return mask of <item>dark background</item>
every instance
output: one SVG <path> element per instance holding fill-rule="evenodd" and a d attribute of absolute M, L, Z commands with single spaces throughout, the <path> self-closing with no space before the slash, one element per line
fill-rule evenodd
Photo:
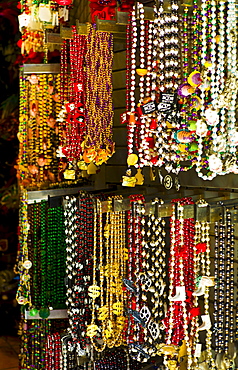
<path fill-rule="evenodd" d="M 0 1 L 0 314 L 1 320 L 0 331 L 0 335 L 6 335 L 17 334 L 19 315 L 19 308 L 16 302 L 15 297 L 18 281 L 13 271 L 16 259 L 18 240 L 17 234 L 18 222 L 18 207 L 19 201 L 15 168 L 18 150 L 18 142 L 17 138 L 18 124 L 18 117 L 19 93 L 18 95 L 19 81 L 18 76 L 19 74 L 20 50 L 16 43 L 20 37 L 18 30 L 18 10 L 16 1 Z"/>

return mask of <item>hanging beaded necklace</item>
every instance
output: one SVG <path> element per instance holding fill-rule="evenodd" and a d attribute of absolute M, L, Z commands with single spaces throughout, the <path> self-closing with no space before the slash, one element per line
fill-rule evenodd
<path fill-rule="evenodd" d="M 112 140 L 113 108 L 112 110 L 112 72 L 113 50 L 113 45 L 112 34 L 105 32 L 96 32 L 93 26 L 89 26 L 87 42 L 87 51 L 85 57 L 85 63 L 86 67 L 85 74 L 86 87 L 85 91 L 86 97 L 85 105 L 86 115 L 86 134 L 84 142 L 84 150 L 83 159 L 86 163 L 90 163 L 93 161 L 96 165 L 100 165 L 108 160 L 114 152 L 114 144 Z"/>
<path fill-rule="evenodd" d="M 46 341 L 46 350 L 45 365 L 45 369 L 48 370 L 58 370 L 62 369 L 62 363 L 61 342 L 61 337 L 59 333 L 54 333 L 49 335 L 48 334 Z"/>
<path fill-rule="evenodd" d="M 47 213 L 47 256 L 47 273 L 46 278 L 47 284 L 48 300 L 47 304 L 52 307 L 56 309 L 63 308 L 65 301 L 65 285 L 64 281 L 65 275 L 65 234 L 64 225 L 63 210 L 61 205 L 57 207 L 48 208 Z"/>
<path fill-rule="evenodd" d="M 142 263 L 143 271 L 141 275 L 141 283 L 143 305 L 140 311 L 140 315 L 146 325 L 144 329 L 144 341 L 147 347 L 147 352 L 150 356 L 157 353 L 156 342 L 161 341 L 163 335 L 159 328 L 160 322 L 164 316 L 164 307 L 165 299 L 164 301 L 165 279 L 165 260 L 166 254 L 164 249 L 165 247 L 165 229 L 164 231 L 165 222 L 161 218 L 157 218 L 154 214 L 149 214 L 146 218 L 142 219 L 142 255 L 144 259 Z M 151 204 L 155 207 L 159 202 L 158 198 Z M 157 212 L 156 207 L 153 211 Z"/>
<path fill-rule="evenodd" d="M 215 271 L 215 277 L 216 281 L 214 293 L 214 302 L 215 334 L 215 343 L 217 356 L 216 361 L 217 367 L 221 366 L 222 362 L 225 361 L 226 365 L 233 366 L 234 357 L 230 351 L 230 346 L 234 341 L 234 227 L 231 218 L 231 212 L 227 209 L 225 218 L 224 215 L 225 210 L 223 207 L 223 215 L 215 225 L 215 255 L 214 259 Z M 223 358 L 225 354 L 227 361 Z"/>
<path fill-rule="evenodd" d="M 197 289 L 193 293 L 195 298 L 195 302 L 194 306 L 197 307 L 197 311 L 195 311 L 193 320 L 194 328 L 194 339 L 193 343 L 194 347 L 194 356 L 193 361 L 197 363 L 199 357 L 201 353 L 201 346 L 202 346 L 199 342 L 199 331 L 206 330 L 206 360 L 209 364 L 212 369 L 217 369 L 213 358 L 212 349 L 212 336 L 210 316 L 209 309 L 210 308 L 209 299 L 210 294 L 208 288 L 214 285 L 213 281 L 213 277 L 210 277 L 210 266 L 211 262 L 210 255 L 210 235 L 209 237 L 210 226 L 208 222 L 204 222 L 196 221 L 195 228 L 195 243 L 194 247 L 195 267 L 195 276 Z M 204 296 L 204 315 L 202 315 L 203 322 L 201 326 L 198 325 L 198 316 L 199 312 L 198 297 L 200 296 Z M 201 203 L 202 206 L 206 205 L 201 200 L 198 205 Z"/>
<path fill-rule="evenodd" d="M 82 143 L 85 137 L 85 109 L 84 105 L 85 101 L 85 85 L 83 69 L 86 50 L 86 36 L 77 34 L 75 26 L 72 28 L 73 34 L 73 39 L 70 40 L 70 80 L 69 103 L 66 103 L 66 108 L 68 112 L 66 120 L 66 147 L 65 149 L 68 160 L 72 164 L 81 157 L 83 149 L 82 147 Z"/>
<path fill-rule="evenodd" d="M 94 208 L 93 203 L 93 199 L 87 194 L 81 193 L 79 197 L 78 203 L 77 232 L 77 251 L 78 265 L 81 270 L 77 272 L 78 286 L 79 287 L 76 293 L 76 299 L 79 303 L 79 309 L 80 309 L 78 318 L 80 327 L 79 334 L 81 337 L 81 345 L 85 348 L 86 334 L 86 328 L 91 320 L 91 313 L 90 306 L 91 300 L 88 296 L 87 292 L 89 287 L 92 283 L 92 276 L 93 262 L 92 258 L 93 240 L 93 212 Z"/>
<path fill-rule="evenodd" d="M 111 199 L 108 200 L 108 210 L 105 218 L 103 217 L 101 200 L 97 199 L 97 206 L 94 212 L 94 240 L 93 263 L 93 277 L 92 281 L 93 285 L 89 286 L 88 290 L 88 294 L 92 299 L 92 319 L 90 325 L 87 326 L 87 336 L 89 336 L 93 345 L 98 352 L 102 352 L 107 346 L 111 348 L 115 346 L 119 346 L 122 342 L 122 336 L 125 323 L 125 318 L 123 315 L 123 309 L 125 301 L 125 296 L 122 287 L 122 280 L 125 275 L 125 229 L 124 212 L 114 212 L 111 208 L 112 206 Z M 101 338 L 104 343 L 100 346 L 97 340 L 99 327 L 96 323 L 96 318 L 101 324 Z M 98 314 L 96 316 L 95 307 L 95 302 L 97 297 L 100 302 Z M 96 270 L 98 264 L 99 268 L 99 275 L 97 278 Z M 99 282 L 97 285 L 97 279 Z M 105 219 L 105 224 L 103 225 Z"/>
<path fill-rule="evenodd" d="M 77 237 L 76 232 L 76 213 L 77 209 L 76 204 L 76 198 L 66 196 L 64 203 L 64 211 L 66 242 L 66 299 L 66 303 L 69 320 L 69 328 L 68 330 L 71 336 L 73 342 L 76 343 L 78 338 L 77 322 L 79 310 L 75 301 L 73 293 L 77 290 L 77 286 L 72 283 L 77 279 L 75 279 L 77 271 L 75 264 L 76 262 L 76 241 Z"/>
<path fill-rule="evenodd" d="M 140 312 L 142 308 L 143 302 L 140 290 L 140 287 L 143 282 L 143 269 L 141 256 L 142 256 L 143 235 L 144 231 L 144 219 L 143 212 L 145 199 L 143 195 L 130 195 L 130 209 L 128 213 L 128 280 L 124 282 L 128 291 L 128 309 L 129 316 L 127 332 L 127 342 L 129 345 L 129 350 L 131 357 L 141 362 L 145 361 L 149 356 L 146 352 L 146 348 L 144 348 L 144 320 L 140 317 Z"/>
<path fill-rule="evenodd" d="M 20 276 L 19 286 L 16 295 L 16 299 L 18 303 L 22 305 L 29 304 L 31 307 L 31 298 L 30 281 L 30 277 L 29 270 L 33 262 L 29 261 L 28 250 L 28 243 L 27 243 L 29 227 L 28 220 L 28 213 L 27 196 L 27 192 L 22 192 L 21 197 L 20 203 L 19 218 L 19 227 L 20 231 L 19 240 L 19 249 L 20 249 L 16 266 L 16 268 Z"/>
<path fill-rule="evenodd" d="M 182 199 L 174 200 L 173 209 L 171 220 L 171 243 L 169 269 L 169 300 L 170 302 L 168 312 L 165 319 L 163 320 L 166 330 L 167 337 L 165 342 L 169 345 L 173 345 L 177 346 L 181 340 L 184 340 L 187 349 L 188 361 L 188 368 L 191 368 L 192 364 L 192 357 L 191 348 L 189 343 L 190 339 L 189 317 L 189 313 L 193 305 L 192 293 L 194 289 L 194 273 L 193 262 L 194 246 L 194 219 L 184 219 L 183 214 L 183 206 L 194 203 L 190 198 L 184 198 Z M 165 363 L 167 363 L 167 356 L 165 356 Z M 178 215 L 176 220 L 176 210 Z"/>
<path fill-rule="evenodd" d="M 27 172 L 27 130 L 28 109 L 29 109 L 28 103 L 28 99 L 27 78 L 23 74 L 21 70 L 20 76 L 20 80 L 19 85 L 20 92 L 19 100 L 20 98 L 19 109 L 19 127 L 18 138 L 19 142 L 18 165 L 18 179 L 23 186 L 25 185 L 25 179 Z"/>
<path fill-rule="evenodd" d="M 59 111 L 60 75 L 43 74 L 32 75 L 22 79 L 20 87 L 24 91 L 21 93 L 22 99 L 20 113 L 19 140 L 20 140 L 19 161 L 19 175 L 23 186 L 29 188 L 41 187 L 46 185 L 53 184 L 59 180 L 58 175 L 58 161 L 56 155 L 56 150 L 58 146 L 58 129 L 56 126 L 56 117 Z"/>

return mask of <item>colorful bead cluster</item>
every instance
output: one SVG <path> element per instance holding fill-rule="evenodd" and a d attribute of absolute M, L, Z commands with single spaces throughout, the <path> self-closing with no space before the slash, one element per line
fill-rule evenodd
<path fill-rule="evenodd" d="M 186 353 L 186 369 L 193 370 L 197 368 L 203 359 L 213 369 L 219 369 L 220 364 L 228 360 L 231 367 L 235 358 L 231 353 L 231 345 L 234 341 L 236 333 L 234 307 L 234 229 L 231 212 L 223 207 L 220 221 L 215 224 L 214 265 L 214 276 L 212 276 L 211 253 L 213 246 L 210 239 L 210 222 L 195 220 L 193 216 L 186 216 L 187 209 L 195 209 L 208 206 L 206 202 L 201 200 L 196 203 L 190 198 L 174 199 L 171 206 L 172 212 L 169 225 L 166 219 L 157 216 L 164 202 L 157 198 L 147 203 L 143 194 L 131 195 L 127 201 L 118 195 L 94 195 L 82 192 L 77 196 L 67 196 L 61 200 L 64 205 L 54 204 L 54 197 L 50 201 L 50 208 L 46 201 L 30 204 L 24 208 L 24 217 L 27 221 L 27 229 L 24 223 L 20 225 L 27 244 L 21 240 L 18 266 L 20 273 L 20 284 L 16 298 L 23 307 L 28 307 L 32 320 L 37 315 L 43 319 L 49 317 L 51 310 L 66 307 L 68 315 L 66 337 L 62 343 L 54 336 L 48 337 L 47 362 L 51 363 L 53 356 L 61 358 L 60 363 L 71 361 L 64 352 L 64 347 L 73 359 L 77 357 L 83 363 L 90 361 L 92 348 L 99 354 L 116 347 L 125 346 L 131 359 L 141 363 L 147 362 L 156 355 L 160 355 L 166 369 L 183 368 Z M 210 311 L 210 288 L 214 289 L 214 321 Z M 212 351 L 212 343 L 215 339 L 216 357 Z M 103 368 L 104 360 L 100 360 L 97 365 Z M 54 341 L 56 354 L 52 355 Z M 121 205 L 126 201 L 126 211 Z M 59 343 L 62 348 L 57 350 Z M 224 287 L 229 287 L 229 293 Z"/>
<path fill-rule="evenodd" d="M 90 174 L 96 173 L 97 167 L 106 162 L 114 154 L 114 144 L 112 138 L 113 110 L 112 105 L 112 66 L 113 54 L 112 50 L 113 44 L 112 35 L 106 32 L 96 32 L 93 26 L 88 26 L 88 36 L 78 35 L 74 26 L 73 33 L 74 37 L 63 44 L 61 55 L 61 69 L 60 74 L 21 75 L 20 82 L 20 121 L 18 138 L 20 143 L 18 165 L 18 177 L 21 185 L 25 188 L 30 189 L 52 187 L 65 183 L 71 184 L 81 181 Z"/>
<path fill-rule="evenodd" d="M 131 154 L 136 155 L 137 159 L 133 164 L 129 163 L 129 168 L 123 185 L 132 187 L 129 177 L 133 178 L 132 166 L 141 168 L 145 166 L 165 167 L 166 171 L 177 174 L 181 171 L 186 171 L 195 166 L 198 176 L 205 180 L 212 180 L 215 176 L 238 172 L 237 161 L 237 131 L 235 123 L 235 102 L 237 98 L 236 78 L 237 54 L 236 32 L 237 14 L 234 9 L 234 1 L 217 3 L 213 0 L 202 1 L 199 8 L 197 1 L 193 1 L 193 7 L 171 0 L 169 9 L 164 1 L 157 1 L 154 6 L 154 21 L 145 20 L 143 4 L 137 3 L 131 11 L 127 31 L 127 109 L 126 113 L 122 115 L 122 123 L 127 122 L 128 130 L 128 158 L 130 163 Z M 139 98 L 135 96 L 136 87 L 139 83 Z M 183 9 L 181 15 L 179 11 L 180 4 Z M 139 59 L 140 65 L 135 65 Z"/>
<path fill-rule="evenodd" d="M 53 369 L 57 370 L 61 369 L 62 358 L 61 353 L 61 336 L 58 334 L 64 332 L 66 328 L 67 320 L 40 320 L 22 320 L 19 330 L 19 334 L 21 338 L 21 345 L 19 357 L 19 369 L 22 370 L 29 368 L 36 369 Z"/>
<path fill-rule="evenodd" d="M 37 314 L 39 310 L 46 309 L 49 316 L 49 308 L 65 308 L 65 286 L 64 282 L 65 272 L 66 250 L 64 223 L 64 214 L 62 206 L 49 208 L 46 201 L 28 205 L 26 215 L 28 220 L 27 245 L 27 252 L 21 244 L 19 254 L 23 260 L 18 262 L 19 268 L 23 263 L 28 275 L 23 271 L 22 276 L 24 282 L 20 285 L 17 296 L 18 303 L 24 305 L 28 303 L 31 308 L 34 308 L 34 313 Z M 27 282 L 29 288 L 28 292 L 28 301 L 23 289 Z"/>
<path fill-rule="evenodd" d="M 96 31 L 96 25 L 87 25 L 87 33 L 78 35 L 76 26 L 72 26 L 72 38 L 62 41 L 59 73 L 20 74 L 20 107 L 18 175 L 21 192 L 18 257 L 16 266 L 20 279 L 16 298 L 28 320 L 22 317 L 21 334 L 20 370 L 35 369 L 73 370 L 110 369 L 145 369 L 151 365 L 166 370 L 235 369 L 238 317 L 235 313 L 235 232 L 232 212 L 224 206 L 218 222 L 213 227 L 207 215 L 200 220 L 197 216 L 199 207 L 209 207 L 205 201 L 194 202 L 192 198 L 175 199 L 167 205 L 167 215 L 160 218 L 160 210 L 165 201 L 143 194 L 130 194 L 127 199 L 117 194 L 100 194 L 83 192 L 33 203 L 28 202 L 26 191 L 82 183 L 84 178 L 93 173 L 114 154 L 112 82 L 113 36 L 107 32 Z M 121 185 L 130 187 L 143 184 L 143 166 L 162 168 L 177 175 L 194 167 L 199 177 L 211 181 L 215 176 L 238 172 L 238 134 L 236 126 L 237 76 L 237 15 L 235 1 L 194 0 L 192 7 L 178 0 L 155 0 L 153 8 L 154 19 L 146 19 L 146 10 L 142 2 L 90 0 L 92 19 L 115 20 L 116 11 L 130 11 L 126 40 L 126 110 L 121 121 L 127 124 L 128 168 Z M 41 1 L 33 0 L 32 4 L 22 0 L 19 21 L 22 34 L 22 54 L 43 51 L 47 62 L 46 29 L 56 31 L 59 23 L 67 21 L 71 0 Z M 68 320 L 50 320 L 56 310 L 67 311 Z M 209 301 L 214 291 L 214 313 Z"/>

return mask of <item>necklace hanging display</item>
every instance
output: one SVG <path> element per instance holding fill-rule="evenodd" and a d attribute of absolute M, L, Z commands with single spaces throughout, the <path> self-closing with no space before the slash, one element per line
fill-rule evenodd
<path fill-rule="evenodd" d="M 126 256 L 125 243 L 125 233 L 124 224 L 125 212 L 113 212 L 111 209 L 111 201 L 109 198 L 108 209 L 106 216 L 105 224 L 103 227 L 102 208 L 101 202 L 97 199 L 97 206 L 94 211 L 94 238 L 93 261 L 93 277 L 92 281 L 93 285 L 89 286 L 88 290 L 88 294 L 92 299 L 92 317 L 90 325 L 87 326 L 86 334 L 90 339 L 95 349 L 100 353 L 107 347 L 111 348 L 115 346 L 119 346 L 122 342 L 123 334 L 123 330 L 125 326 L 125 318 L 123 314 L 123 310 L 125 302 L 125 296 L 122 287 L 122 280 L 125 276 L 125 260 Z M 99 335 L 99 329 L 101 332 L 101 338 L 103 343 L 100 347 L 97 338 Z M 95 308 L 97 298 L 100 303 L 97 316 Z M 96 273 L 98 264 L 100 273 Z M 105 255 L 105 263 L 104 260 L 104 253 Z"/>
<path fill-rule="evenodd" d="M 85 90 L 86 98 L 85 103 L 86 131 L 83 144 L 83 161 L 87 164 L 93 163 L 98 166 L 107 161 L 114 154 L 114 144 L 112 138 L 113 110 L 112 107 L 112 72 L 113 50 L 113 35 L 106 32 L 96 32 L 94 26 L 89 26 L 87 41 L 87 51 L 85 57 L 85 66 L 86 64 L 85 77 L 86 85 Z"/>
<path fill-rule="evenodd" d="M 184 198 L 173 201 L 173 213 L 171 219 L 171 242 L 169 268 L 169 308 L 166 317 L 163 321 L 165 326 L 166 336 L 166 342 L 171 348 L 171 354 L 174 350 L 173 347 L 179 345 L 180 341 L 184 340 L 186 347 L 188 359 L 187 361 L 187 365 L 191 370 L 192 362 L 192 356 L 190 344 L 190 331 L 189 322 L 191 318 L 190 315 L 190 311 L 193 306 L 193 298 L 192 293 L 194 290 L 194 271 L 193 267 L 194 239 L 194 220 L 189 218 L 184 220 L 183 213 L 183 205 L 194 203 L 190 198 Z M 166 355 L 165 357 L 165 365 L 169 360 Z M 176 209 L 178 217 L 176 220 Z"/>
<path fill-rule="evenodd" d="M 21 184 L 25 187 L 30 188 L 40 188 L 47 185 L 54 184 L 60 181 L 58 171 L 58 161 L 56 151 L 58 147 L 59 133 L 56 123 L 56 115 L 60 108 L 59 91 L 59 81 L 60 75 L 41 74 L 39 75 L 32 75 L 26 78 L 23 78 L 24 86 L 22 85 L 24 92 L 22 107 L 20 111 L 20 124 L 18 137 L 20 142 L 19 159 L 19 176 L 21 180 Z M 23 145 L 25 147 L 23 152 Z"/>
<path fill-rule="evenodd" d="M 52 335 L 48 335 L 47 337 L 46 348 L 46 354 L 45 369 L 48 370 L 52 370 L 52 369 L 56 370 L 60 370 L 62 367 L 62 363 L 61 342 L 61 336 L 57 333 L 53 333 Z"/>
<path fill-rule="evenodd" d="M 194 131 L 196 127 L 196 110 L 193 105 L 192 98 L 195 91 L 193 87 L 188 84 L 188 79 L 191 73 L 191 68 L 197 68 L 199 52 L 198 48 L 199 46 L 199 37 L 198 33 L 199 21 L 197 9 L 197 4 L 194 3 L 192 18 L 190 13 L 189 8 L 185 3 L 183 6 L 183 12 L 181 16 L 181 35 L 182 39 L 181 48 L 181 80 L 182 84 L 177 88 L 178 100 L 180 107 L 180 114 L 181 120 L 180 129 L 173 135 L 177 145 L 176 151 L 179 171 L 187 171 L 191 169 L 195 163 L 197 154 L 196 136 Z M 189 51 L 192 50 L 192 63 L 189 62 Z M 186 160 L 189 165 L 185 165 Z"/>
<path fill-rule="evenodd" d="M 19 251 L 17 259 L 16 267 L 15 267 L 20 276 L 19 286 L 16 295 L 16 299 L 19 305 L 24 305 L 28 304 L 31 308 L 31 298 L 30 279 L 30 275 L 29 271 L 32 266 L 32 262 L 29 260 L 28 247 L 28 242 L 27 244 L 29 230 L 28 217 L 27 192 L 23 192 L 22 194 L 20 206 L 19 219 L 20 234 L 19 243 Z"/>
<path fill-rule="evenodd" d="M 206 361 L 212 369 L 216 369 L 216 367 L 212 352 L 212 334 L 210 314 L 209 309 L 210 309 L 209 298 L 210 294 L 209 290 L 215 284 L 214 277 L 210 276 L 210 267 L 211 263 L 210 254 L 210 235 L 209 237 L 210 226 L 208 222 L 204 222 L 196 221 L 195 226 L 194 262 L 196 288 L 193 293 L 195 302 L 194 303 L 194 316 L 192 320 L 192 324 L 194 329 L 193 350 L 193 362 L 198 365 L 198 359 L 200 358 L 202 345 L 199 341 L 199 332 L 205 330 L 206 332 Z M 199 317 L 200 309 L 198 303 L 198 297 L 202 298 L 204 295 L 204 313 L 201 317 L 203 322 L 199 327 Z M 206 203 L 200 200 L 197 204 L 204 207 Z"/>
<path fill-rule="evenodd" d="M 86 50 L 86 35 L 77 35 L 75 27 L 72 27 L 73 35 L 73 39 L 71 39 L 69 44 L 70 56 L 70 81 L 69 102 L 64 104 L 67 112 L 66 122 L 66 138 L 65 136 L 66 145 L 63 149 L 67 158 L 68 158 L 71 170 L 73 171 L 76 166 L 77 161 L 81 158 L 82 152 L 82 143 L 85 137 L 85 85 L 83 69 Z"/>
<path fill-rule="evenodd" d="M 128 291 L 128 306 L 127 310 L 129 315 L 127 333 L 127 342 L 129 346 L 129 352 L 131 357 L 141 362 L 146 362 L 150 356 L 147 352 L 147 343 L 144 342 L 144 329 L 151 315 L 148 308 L 143 303 L 143 294 L 141 290 L 141 284 L 147 285 L 147 281 L 150 280 L 145 274 L 143 276 L 142 251 L 145 221 L 144 216 L 144 197 L 141 195 L 131 195 L 130 198 L 131 208 L 128 214 L 128 280 L 124 281 L 124 283 Z"/>
<path fill-rule="evenodd" d="M 214 295 L 214 315 L 216 332 L 215 330 L 216 360 L 216 364 L 218 368 L 223 365 L 231 367 L 234 362 L 234 352 L 232 348 L 234 340 L 234 227 L 232 223 L 230 211 L 223 208 L 223 215 L 221 215 L 220 221 L 215 224 L 215 277 L 216 281 Z"/>
<path fill-rule="evenodd" d="M 143 306 L 141 307 L 140 314 L 141 319 L 144 321 L 144 338 L 143 338 L 145 345 L 144 350 L 151 356 L 157 353 L 157 346 L 163 339 L 163 334 L 161 330 L 161 320 L 164 318 L 165 290 L 166 283 L 165 282 L 166 257 L 165 246 L 165 222 L 162 218 L 157 218 L 154 214 L 150 214 L 142 219 L 142 255 L 144 259 L 142 263 L 143 270 L 140 276 L 141 284 Z M 156 205 L 164 203 L 156 199 L 152 204 L 154 207 L 154 212 L 157 212 Z M 142 215 L 145 211 L 144 207 L 142 209 Z"/>
<path fill-rule="evenodd" d="M 191 14 L 188 6 L 183 4 L 184 10 L 183 15 L 179 21 L 179 1 L 171 1 L 171 12 L 167 12 L 163 1 L 156 2 L 154 9 L 154 23 L 147 29 L 152 31 L 153 37 L 145 37 L 147 26 L 145 21 L 143 4 L 139 3 L 132 10 L 127 29 L 127 50 L 133 53 L 127 52 L 127 111 L 122 118 L 122 122 L 128 122 L 128 163 L 132 154 L 137 156 L 137 160 L 130 165 L 123 179 L 123 185 L 131 187 L 136 186 L 137 182 L 133 167 L 139 168 L 145 166 L 164 166 L 167 171 L 177 174 L 181 171 L 188 171 L 196 164 L 197 175 L 205 180 L 212 180 L 215 176 L 238 172 L 236 163 L 237 131 L 234 125 L 234 102 L 237 96 L 236 81 L 236 66 L 237 52 L 236 37 L 234 31 L 237 20 L 233 0 L 226 3 L 222 2 L 218 8 L 215 0 L 201 1 L 201 10 L 195 0 Z M 136 72 L 139 73 L 139 102 L 136 110 Z M 140 60 L 140 67 L 136 68 L 137 53 Z M 228 64 L 224 64 L 226 52 L 228 59 Z M 150 92 L 149 85 L 150 77 L 152 82 Z M 188 58 L 191 54 L 191 64 Z"/>
<path fill-rule="evenodd" d="M 35 316 L 38 312 L 40 317 L 47 318 L 50 313 L 50 309 L 59 309 L 65 307 L 65 289 L 64 285 L 65 263 L 65 234 L 63 222 L 63 210 L 61 206 L 57 207 L 48 207 L 47 202 L 43 200 L 41 202 L 28 205 L 28 240 L 27 238 L 30 260 L 25 265 L 28 269 L 32 266 L 30 273 L 31 278 L 29 283 L 32 294 L 31 304 L 29 305 L 30 311 L 30 315 Z M 24 276 L 25 272 L 22 272 L 23 279 L 27 279 Z"/>
<path fill-rule="evenodd" d="M 69 320 L 69 331 L 74 348 L 79 340 L 78 335 L 78 326 L 80 318 L 79 315 L 79 308 L 76 299 L 76 295 L 79 289 L 78 285 L 81 281 L 77 277 L 76 263 L 77 263 L 78 256 L 76 252 L 77 244 L 77 236 L 76 232 L 77 226 L 76 222 L 77 218 L 77 214 L 76 197 L 66 197 L 64 203 L 65 226 L 66 242 L 66 303 Z"/>
<path fill-rule="evenodd" d="M 235 88 L 236 54 L 236 37 L 234 34 L 234 28 L 237 22 L 237 16 L 231 17 L 233 13 L 234 7 L 233 1 L 226 3 L 222 3 L 217 12 L 216 1 L 210 1 L 209 3 L 202 1 L 202 8 L 203 21 L 202 26 L 202 47 L 201 62 L 203 70 L 202 77 L 203 86 L 208 77 L 211 81 L 211 87 L 209 95 L 205 90 L 200 92 L 200 97 L 202 102 L 201 113 L 201 118 L 198 122 L 203 129 L 198 131 L 198 158 L 197 171 L 199 176 L 205 180 L 211 180 L 218 175 L 223 175 L 230 172 L 237 173 L 236 157 L 235 153 L 237 133 L 234 127 L 234 100 L 237 95 L 237 89 Z M 219 48 L 216 47 L 217 39 L 216 28 L 219 33 Z M 226 52 L 228 61 L 227 66 L 224 63 Z M 228 16 L 225 21 L 224 15 L 227 11 Z M 207 28 L 211 37 L 207 38 Z M 232 90 L 232 96 L 227 92 Z M 233 139 L 231 140 L 230 133 L 232 133 Z M 210 139 L 209 141 L 208 130 L 210 133 Z M 216 25 L 219 18 L 219 26 Z M 219 63 L 215 64 L 218 58 Z"/>

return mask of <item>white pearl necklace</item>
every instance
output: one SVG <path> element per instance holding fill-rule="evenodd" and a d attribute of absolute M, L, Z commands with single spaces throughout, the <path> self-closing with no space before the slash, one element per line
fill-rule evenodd
<path fill-rule="evenodd" d="M 132 41 L 131 60 L 131 83 L 130 100 L 131 112 L 135 112 L 135 105 L 136 107 L 135 98 L 136 78 L 136 58 L 137 38 L 137 30 L 136 15 L 135 6 L 133 6 L 133 9 L 131 13 L 132 33 Z"/>

